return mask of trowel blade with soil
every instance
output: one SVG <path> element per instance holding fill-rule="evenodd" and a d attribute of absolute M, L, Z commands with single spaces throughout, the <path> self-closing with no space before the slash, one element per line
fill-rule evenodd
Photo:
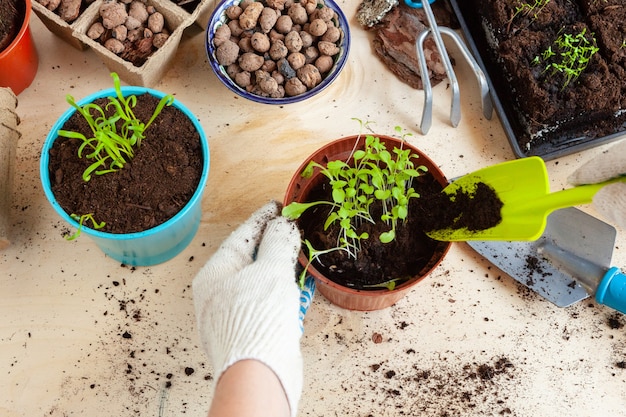
<path fill-rule="evenodd" d="M 534 241 L 467 241 L 468 245 L 508 275 L 545 298 L 559 307 L 566 307 L 590 296 L 576 281 L 574 276 L 563 270 L 539 254 L 538 250 L 546 240 L 561 248 L 582 258 L 590 260 L 601 266 L 610 267 L 611 259 L 615 241 L 616 231 L 614 227 L 575 208 L 566 208 L 552 212 L 547 219 L 547 226 L 539 239 Z"/>

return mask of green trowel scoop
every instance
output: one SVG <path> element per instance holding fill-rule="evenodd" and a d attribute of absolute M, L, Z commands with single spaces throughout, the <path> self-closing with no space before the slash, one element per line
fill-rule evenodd
<path fill-rule="evenodd" d="M 472 197 L 479 185 L 487 185 L 493 190 L 502 204 L 500 212 L 501 219 L 495 226 L 476 230 L 459 226 L 461 217 L 481 215 L 481 204 L 478 200 L 474 206 L 474 212 L 462 213 L 450 224 L 426 233 L 433 239 L 445 241 L 493 240 L 514 241 L 530 241 L 538 239 L 542 234 L 546 226 L 547 217 L 552 211 L 562 208 L 590 203 L 596 192 L 609 183 L 620 181 L 626 182 L 626 175 L 603 183 L 579 186 L 551 193 L 549 187 L 549 180 L 544 161 L 538 157 L 527 157 L 490 166 L 466 175 L 455 180 L 442 191 L 454 199 L 460 193 Z"/>

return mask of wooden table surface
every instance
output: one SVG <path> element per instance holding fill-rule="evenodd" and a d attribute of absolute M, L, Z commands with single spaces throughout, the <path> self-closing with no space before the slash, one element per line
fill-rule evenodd
<path fill-rule="evenodd" d="M 358 132 L 359 125 L 350 118 L 374 121 L 377 133 L 392 133 L 396 124 L 414 132 L 409 141 L 429 154 L 450 178 L 514 157 L 497 116 L 487 121 L 482 116 L 477 86 L 469 67 L 458 58 L 456 68 L 462 92 L 462 119 L 457 129 L 448 125 L 449 91 L 444 83 L 435 88 L 433 129 L 425 136 L 417 130 L 422 108 L 423 93 L 401 83 L 372 55 L 371 35 L 360 28 L 354 17 L 358 0 L 339 1 L 352 26 L 352 46 L 347 65 L 337 81 L 320 95 L 301 103 L 277 107 L 258 104 L 239 98 L 222 86 L 207 64 L 202 29 L 190 27 L 184 34 L 173 65 L 155 89 L 173 94 L 197 115 L 210 141 L 211 167 L 203 201 L 203 218 L 198 234 L 186 250 L 171 261 L 157 266 L 128 268 L 104 256 L 86 235 L 70 243 L 61 238 L 66 226 L 45 199 L 39 179 L 39 157 L 44 138 L 58 116 L 67 108 L 66 93 L 79 98 L 112 85 L 109 72 L 92 50 L 78 51 L 49 32 L 35 15 L 31 26 L 41 61 L 34 84 L 19 96 L 20 139 L 17 155 L 12 245 L 0 254 L 0 417 L 27 416 L 205 416 L 212 396 L 212 369 L 199 345 L 192 303 L 191 280 L 224 238 L 256 209 L 270 199 L 281 199 L 290 178 L 303 159 L 327 141 Z M 317 294 L 306 319 L 302 347 L 305 363 L 305 387 L 298 415 L 315 417 L 344 416 L 620 416 L 626 408 L 626 317 L 589 300 L 561 309 L 523 287 L 463 243 L 456 243 L 435 272 L 392 308 L 368 313 L 341 310 Z M 566 177 L 583 162 L 603 151 L 607 145 L 547 162 L 553 191 L 567 187 Z M 626 267 L 626 238 L 619 228 L 612 263 Z M 593 206 L 583 206 L 582 210 L 595 215 Z"/>

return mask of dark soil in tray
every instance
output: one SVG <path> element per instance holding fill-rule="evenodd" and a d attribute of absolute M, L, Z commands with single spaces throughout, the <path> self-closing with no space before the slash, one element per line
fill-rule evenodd
<path fill-rule="evenodd" d="M 82 173 L 91 162 L 76 157 L 81 140 L 58 137 L 50 151 L 50 174 L 52 190 L 61 207 L 69 214 L 81 215 L 91 213 L 96 221 L 107 223 L 101 231 L 113 233 L 125 233 L 142 231 L 162 224 L 178 213 L 192 197 L 199 183 L 202 172 L 203 158 L 200 137 L 193 124 L 181 111 L 172 106 L 167 106 L 146 130 L 146 137 L 142 142 L 133 159 L 117 172 L 101 175 L 93 175 L 87 183 L 82 178 Z M 150 118 L 159 100 L 149 94 L 137 95 L 137 104 L 133 111 L 138 119 L 147 122 Z M 81 115 L 75 113 L 65 124 L 63 129 L 81 132 L 90 138 L 91 131 Z M 100 99 L 95 102 L 103 107 L 108 99 Z"/>
<path fill-rule="evenodd" d="M 492 78 L 502 78 L 493 82 L 498 90 L 511 92 L 500 97 L 504 106 L 512 106 L 517 114 L 508 120 L 516 134 L 520 149 L 526 155 L 542 155 L 547 147 L 555 151 L 581 140 L 593 140 L 616 134 L 626 128 L 626 6 L 626 0 L 546 0 L 525 2 L 521 0 L 470 0 L 479 17 L 486 41 Z M 576 54 L 584 58 L 572 60 L 575 64 L 569 64 L 565 58 Z M 458 6 L 465 9 L 473 6 Z"/>

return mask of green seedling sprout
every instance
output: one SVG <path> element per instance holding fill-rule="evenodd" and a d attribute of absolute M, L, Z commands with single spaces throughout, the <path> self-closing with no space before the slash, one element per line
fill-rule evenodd
<path fill-rule="evenodd" d="M 531 22 L 537 19 L 538 15 L 543 9 L 551 0 L 534 0 L 534 3 L 522 3 L 518 6 L 515 7 L 515 11 L 513 15 L 509 21 L 509 28 L 515 18 L 520 17 L 518 16 L 530 17 Z"/>
<path fill-rule="evenodd" d="M 404 280 L 401 278 L 397 278 L 388 281 L 377 284 L 369 285 L 364 286 L 367 288 L 385 288 L 391 291 L 395 289 L 397 282 Z"/>
<path fill-rule="evenodd" d="M 89 181 L 92 174 L 101 175 L 121 169 L 135 154 L 135 149 L 141 145 L 141 141 L 145 138 L 145 131 L 153 122 L 165 106 L 170 106 L 174 101 L 174 97 L 170 95 L 163 96 L 148 122 L 144 123 L 135 117 L 133 110 L 138 100 L 135 95 L 123 96 L 119 76 L 113 71 L 112 76 L 117 97 L 108 97 L 109 101 L 104 109 L 92 102 L 80 107 L 71 95 L 66 96 L 67 102 L 79 112 L 90 126 L 93 136 L 88 138 L 81 133 L 60 129 L 58 134 L 63 137 L 79 139 L 83 141 L 78 150 L 78 156 L 94 161 L 83 173 L 83 181 Z M 112 115 L 107 116 L 108 110 L 112 110 Z"/>
<path fill-rule="evenodd" d="M 97 222 L 93 216 L 93 212 L 92 213 L 80 215 L 74 214 L 69 215 L 80 224 L 74 235 L 66 236 L 67 241 L 71 241 L 75 239 L 80 235 L 85 222 L 90 221 L 92 224 L 94 229 L 100 229 L 104 227 L 106 223 L 104 222 Z"/>
<path fill-rule="evenodd" d="M 316 260 L 321 263 L 319 259 L 320 256 L 338 250 L 346 250 L 341 247 L 335 247 L 325 250 L 316 250 L 307 238 L 303 242 L 307 248 L 308 254 L 308 260 L 307 264 L 300 274 L 298 281 L 300 288 L 304 288 L 305 280 L 306 280 L 307 270 L 314 260 Z"/>
<path fill-rule="evenodd" d="M 586 28 L 583 28 L 579 33 L 575 34 L 561 33 L 549 48 L 541 53 L 541 57 L 537 56 L 532 62 L 533 65 L 545 64 L 544 72 L 548 72 L 552 76 L 558 73 L 562 73 L 565 79 L 562 89 L 566 88 L 570 83 L 575 81 L 584 71 L 588 65 L 593 55 L 600 50 L 595 44 L 594 34 L 590 32 L 589 39 L 586 35 Z"/>
<path fill-rule="evenodd" d="M 409 149 L 395 148 L 390 152 L 379 138 L 373 135 L 366 135 L 364 149 L 354 150 L 347 161 L 338 160 L 330 161 L 324 166 L 312 160 L 300 174 L 305 178 L 310 178 L 316 169 L 328 179 L 332 191 L 330 201 L 322 200 L 305 203 L 293 202 L 283 208 L 282 215 L 290 219 L 298 219 L 306 210 L 319 205 L 328 205 L 330 209 L 324 225 L 324 231 L 336 222 L 341 226 L 336 247 L 325 251 L 316 251 L 308 241 L 304 242 L 309 252 L 309 264 L 323 254 L 336 250 L 345 250 L 351 258 L 356 259 L 361 248 L 361 242 L 370 237 L 366 232 L 358 233 L 359 226 L 364 222 L 376 223 L 376 219 L 372 217 L 370 207 L 376 200 L 381 203 L 383 211 L 379 220 L 389 225 L 389 230 L 380 234 L 377 238 L 383 243 L 392 242 L 395 238 L 398 223 L 407 219 L 410 199 L 420 197 L 412 186 L 412 180 L 428 169 L 424 166 L 416 166 L 413 160 L 417 158 Z M 408 135 L 396 126 L 395 131 L 401 135 L 403 141 Z M 307 266 L 299 280 L 302 284 Z M 357 119 L 363 128 L 368 125 Z"/>

